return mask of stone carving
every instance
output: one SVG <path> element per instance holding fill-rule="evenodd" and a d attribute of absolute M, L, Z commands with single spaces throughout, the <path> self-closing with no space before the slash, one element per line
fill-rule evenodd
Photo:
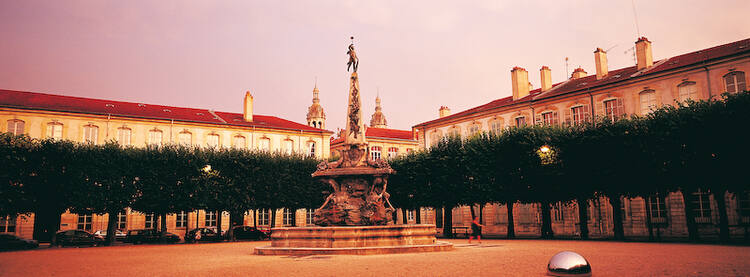
<path fill-rule="evenodd" d="M 353 67 L 353 72 L 357 72 L 358 64 L 359 61 L 354 48 L 353 38 L 354 38 L 352 35 L 351 40 L 352 38 L 352 43 L 348 46 L 348 50 L 347 53 L 349 56 L 349 60 L 347 64 L 347 71 L 349 71 L 349 69 Z"/>
<path fill-rule="evenodd" d="M 317 181 L 325 183 L 331 186 L 333 191 L 327 197 L 322 205 L 314 213 L 314 224 L 324 226 L 381 225 L 385 225 L 392 220 L 392 213 L 395 209 L 390 202 L 387 190 L 388 175 L 395 172 L 385 160 L 368 160 L 367 144 L 361 119 L 359 85 L 356 71 L 358 61 L 352 45 L 350 47 L 350 65 L 354 65 L 354 72 L 350 76 L 349 111 L 347 115 L 347 128 L 344 135 L 345 139 L 344 148 L 341 152 L 341 158 L 335 162 L 324 161 L 318 164 L 317 169 L 312 175 Z"/>

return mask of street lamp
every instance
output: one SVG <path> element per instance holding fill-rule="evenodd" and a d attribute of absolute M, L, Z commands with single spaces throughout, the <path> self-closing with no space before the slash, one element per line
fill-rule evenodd
<path fill-rule="evenodd" d="M 545 145 L 541 146 L 539 150 L 540 150 L 540 152 L 544 153 L 548 153 L 550 150 L 549 146 Z"/>
<path fill-rule="evenodd" d="M 212 169 L 211 165 L 206 165 L 202 170 L 207 173 L 209 173 Z"/>

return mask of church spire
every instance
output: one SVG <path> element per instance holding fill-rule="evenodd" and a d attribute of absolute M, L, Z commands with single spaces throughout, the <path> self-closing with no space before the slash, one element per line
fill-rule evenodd
<path fill-rule="evenodd" d="M 307 122 L 309 126 L 317 128 L 324 129 L 325 127 L 325 114 L 323 109 L 319 102 L 320 102 L 319 95 L 319 90 L 317 87 L 317 79 L 316 77 L 313 93 L 312 105 L 308 109 L 307 118 Z"/>
<path fill-rule="evenodd" d="M 371 119 L 370 126 L 374 128 L 386 128 L 387 126 L 387 122 L 385 116 L 382 111 L 381 102 L 381 100 L 378 92 L 378 96 L 376 98 L 376 105 L 374 114 L 373 114 Z"/>

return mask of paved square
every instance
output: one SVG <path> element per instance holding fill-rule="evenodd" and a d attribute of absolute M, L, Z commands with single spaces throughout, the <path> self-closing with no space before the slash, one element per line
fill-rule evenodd
<path fill-rule="evenodd" d="M 465 240 L 446 240 L 455 244 L 455 250 L 447 252 L 360 256 L 253 256 L 253 249 L 258 246 L 269 245 L 268 241 L 254 242 L 159 245 L 127 245 L 107 247 L 79 248 L 58 248 L 0 253 L 0 276 L 255 276 L 544 276 L 548 259 L 559 251 L 570 250 L 580 253 L 588 259 L 592 266 L 594 276 L 747 276 L 750 271 L 750 247 L 673 243 L 606 242 L 602 241 L 484 240 L 482 245 L 468 245 Z"/>

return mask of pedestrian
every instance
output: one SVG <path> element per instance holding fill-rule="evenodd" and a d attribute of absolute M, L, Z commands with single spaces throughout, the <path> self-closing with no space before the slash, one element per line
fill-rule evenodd
<path fill-rule="evenodd" d="M 481 229 L 483 225 L 479 223 L 479 217 L 474 217 L 471 227 L 472 228 L 472 232 L 470 236 L 469 237 L 469 244 L 473 243 L 472 242 L 473 237 L 476 237 L 480 245 L 481 243 Z"/>

